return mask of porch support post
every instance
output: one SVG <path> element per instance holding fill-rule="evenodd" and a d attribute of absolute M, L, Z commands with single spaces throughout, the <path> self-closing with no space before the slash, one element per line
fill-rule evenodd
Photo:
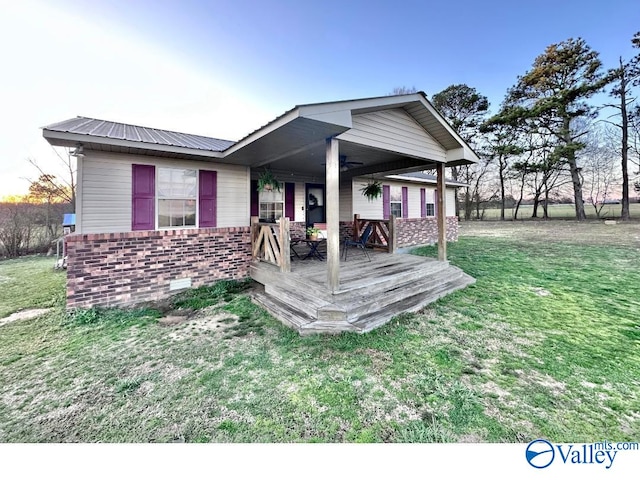
<path fill-rule="evenodd" d="M 447 226 L 446 215 L 446 207 L 445 203 L 446 199 L 445 164 L 443 163 L 437 163 L 436 169 L 437 179 L 437 210 L 438 240 L 438 260 L 442 261 L 446 261 L 447 257 L 446 252 L 446 230 Z"/>
<path fill-rule="evenodd" d="M 339 141 L 334 138 L 327 138 L 326 143 L 326 206 L 327 236 L 327 285 L 332 294 L 337 292 L 339 288 L 340 251 L 339 232 Z"/>

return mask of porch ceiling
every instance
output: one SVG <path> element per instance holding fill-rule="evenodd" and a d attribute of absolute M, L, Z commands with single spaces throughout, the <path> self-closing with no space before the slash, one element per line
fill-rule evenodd
<path fill-rule="evenodd" d="M 253 132 L 225 151 L 224 161 L 246 165 L 258 170 L 267 165 L 274 170 L 316 177 L 325 177 L 326 138 L 338 137 L 339 143 L 339 155 L 347 157 L 347 161 L 361 163 L 352 166 L 346 171 L 341 171 L 341 178 L 359 175 L 402 173 L 435 168 L 438 163 L 445 162 L 449 165 L 474 162 L 475 155 L 441 118 L 422 94 L 409 95 L 297 106 L 270 123 Z M 363 115 L 382 111 L 405 112 L 405 116 L 387 114 L 381 123 L 357 124 L 353 123 Z M 405 126 L 412 121 L 426 132 L 423 136 L 415 134 L 416 128 Z M 430 134 L 432 141 L 425 139 Z"/>
<path fill-rule="evenodd" d="M 363 165 L 351 166 L 348 170 L 339 172 L 342 179 L 361 175 L 398 173 L 435 168 L 436 162 L 407 156 L 388 151 L 365 146 L 345 141 L 339 141 L 339 154 L 346 156 L 348 162 L 361 162 Z M 325 173 L 325 140 L 313 143 L 300 150 L 273 161 L 269 165 L 274 171 L 295 173 L 324 179 Z"/>

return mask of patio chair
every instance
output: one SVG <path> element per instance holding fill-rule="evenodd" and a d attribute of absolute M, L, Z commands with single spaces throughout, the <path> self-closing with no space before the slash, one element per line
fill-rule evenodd
<path fill-rule="evenodd" d="M 368 224 L 358 241 L 355 241 L 348 238 L 345 238 L 343 250 L 344 258 L 345 262 L 347 260 L 348 248 L 352 246 L 354 247 L 361 248 L 369 261 L 371 260 L 366 247 L 367 242 L 372 233 L 372 224 Z"/>

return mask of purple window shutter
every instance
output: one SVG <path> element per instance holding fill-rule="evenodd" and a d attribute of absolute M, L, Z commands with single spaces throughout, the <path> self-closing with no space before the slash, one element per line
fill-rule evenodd
<path fill-rule="evenodd" d="M 155 167 L 152 165 L 146 165 L 132 164 L 132 230 L 153 230 L 155 227 Z"/>
<path fill-rule="evenodd" d="M 438 191 L 437 187 L 434 191 L 434 216 L 437 217 L 438 215 Z"/>
<path fill-rule="evenodd" d="M 295 221 L 295 183 L 285 183 L 285 217 L 289 217 L 290 221 Z"/>
<path fill-rule="evenodd" d="M 253 179 L 250 183 L 250 216 L 259 216 L 259 202 L 258 181 Z"/>
<path fill-rule="evenodd" d="M 421 211 L 421 217 L 424 218 L 427 216 L 426 213 L 426 192 L 425 188 L 421 188 L 420 191 Z"/>
<path fill-rule="evenodd" d="M 388 185 L 383 185 L 383 218 L 387 221 L 390 217 L 390 186 Z"/>
<path fill-rule="evenodd" d="M 402 187 L 402 217 L 404 218 L 408 218 L 408 187 Z"/>
<path fill-rule="evenodd" d="M 206 227 L 217 227 L 217 222 L 216 206 L 217 202 L 217 171 L 199 170 L 199 225 L 201 228 Z"/>

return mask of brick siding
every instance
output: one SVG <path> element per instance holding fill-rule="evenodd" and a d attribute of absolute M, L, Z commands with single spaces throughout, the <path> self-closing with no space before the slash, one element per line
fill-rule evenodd
<path fill-rule="evenodd" d="M 353 222 L 348 222 L 340 221 L 339 224 L 339 229 L 340 241 L 343 242 L 345 238 L 353 239 Z"/>
<path fill-rule="evenodd" d="M 149 231 L 103 234 L 71 235 L 67 237 L 67 308 L 99 306 L 123 306 L 165 298 L 170 295 L 169 285 L 172 280 L 190 278 L 194 287 L 210 284 L 220 279 L 242 279 L 248 277 L 251 258 L 250 227 L 212 228 L 162 231 Z"/>
<path fill-rule="evenodd" d="M 438 239 L 438 233 L 437 220 L 435 217 L 413 218 L 408 219 L 400 218 L 396 218 L 397 247 L 402 248 L 419 245 L 436 244 Z M 455 215 L 447 218 L 447 241 L 458 241 L 458 219 Z"/>

